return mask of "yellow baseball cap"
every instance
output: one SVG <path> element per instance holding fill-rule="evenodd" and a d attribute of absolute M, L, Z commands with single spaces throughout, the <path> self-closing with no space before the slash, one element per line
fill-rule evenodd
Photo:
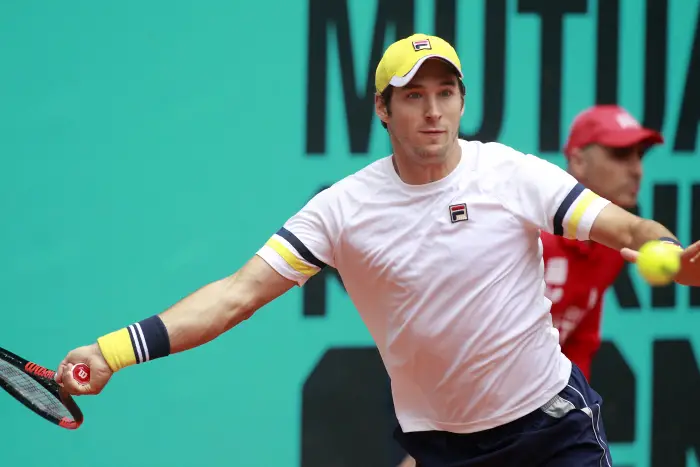
<path fill-rule="evenodd" d="M 387 48 L 377 67 L 375 75 L 375 84 L 377 93 L 381 93 L 390 85 L 397 87 L 402 87 L 409 83 L 423 63 L 430 58 L 438 58 L 446 61 L 455 67 L 460 79 L 463 79 L 460 60 L 454 48 L 446 41 L 436 36 L 421 34 L 415 34 L 397 41 Z"/>

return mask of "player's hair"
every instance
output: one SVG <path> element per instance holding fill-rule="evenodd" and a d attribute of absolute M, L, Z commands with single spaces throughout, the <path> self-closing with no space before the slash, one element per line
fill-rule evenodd
<path fill-rule="evenodd" d="M 382 100 L 386 107 L 388 115 L 391 115 L 391 110 L 390 105 L 393 94 L 394 88 L 391 84 L 380 94 Z M 464 105 L 464 100 L 466 92 L 465 86 L 462 81 L 463 80 L 458 79 L 458 84 L 462 100 L 462 105 Z M 387 124 L 383 121 L 381 121 L 382 126 L 388 131 Z"/>

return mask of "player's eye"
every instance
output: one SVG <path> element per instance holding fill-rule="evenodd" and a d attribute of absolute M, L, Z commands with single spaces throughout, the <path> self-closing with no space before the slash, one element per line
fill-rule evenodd
<path fill-rule="evenodd" d="M 453 91 L 450 89 L 446 89 L 442 91 L 441 94 L 442 97 L 449 97 L 453 95 Z"/>
<path fill-rule="evenodd" d="M 410 99 L 416 99 L 420 97 L 420 94 L 417 92 L 411 92 L 407 94 L 407 98 Z"/>
<path fill-rule="evenodd" d="M 640 154 L 637 148 L 613 148 L 612 151 L 613 157 L 618 160 L 623 161 L 628 160 L 632 158 L 639 158 Z"/>

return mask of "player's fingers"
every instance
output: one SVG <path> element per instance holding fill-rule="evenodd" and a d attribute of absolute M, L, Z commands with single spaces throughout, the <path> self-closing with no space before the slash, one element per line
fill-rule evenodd
<path fill-rule="evenodd" d="M 620 252 L 622 256 L 626 261 L 634 263 L 636 261 L 639 254 L 637 251 L 632 250 L 628 248 L 622 248 Z"/>
<path fill-rule="evenodd" d="M 684 250 L 683 255 L 684 259 L 690 260 L 690 262 L 694 262 L 700 260 L 700 241 L 693 244 Z"/>
<path fill-rule="evenodd" d="M 73 385 L 71 381 L 70 372 L 71 368 L 71 364 L 67 363 L 62 363 L 60 369 L 61 374 L 60 379 L 60 383 L 69 394 L 74 394 Z"/>
<path fill-rule="evenodd" d="M 58 365 L 55 376 L 54 378 L 57 383 L 57 384 L 62 385 L 63 383 L 63 375 L 65 368 L 66 364 L 64 360 Z"/>

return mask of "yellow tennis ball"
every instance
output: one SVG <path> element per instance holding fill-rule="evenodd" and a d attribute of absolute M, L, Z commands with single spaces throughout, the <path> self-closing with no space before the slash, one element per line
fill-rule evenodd
<path fill-rule="evenodd" d="M 656 240 L 645 243 L 639 250 L 639 255 L 636 261 L 636 265 L 640 274 L 647 282 L 653 286 L 661 286 L 666 285 L 673 281 L 680 268 L 680 255 L 682 248 L 676 245 L 666 242 Z"/>

